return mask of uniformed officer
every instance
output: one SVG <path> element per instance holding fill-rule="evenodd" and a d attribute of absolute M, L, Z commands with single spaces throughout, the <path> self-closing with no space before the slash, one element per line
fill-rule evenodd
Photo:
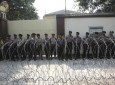
<path fill-rule="evenodd" d="M 63 35 L 59 35 L 58 39 L 57 40 L 57 48 L 58 46 L 57 50 L 58 48 L 57 52 L 58 54 L 58 58 L 59 60 L 63 60 L 64 58 L 64 51 L 65 45 L 65 41 L 63 37 Z"/>
<path fill-rule="evenodd" d="M 110 57 L 108 58 L 114 58 L 115 59 L 114 53 L 115 49 L 114 42 L 115 44 L 115 39 L 114 32 L 112 31 L 111 30 L 108 37 L 110 40 L 109 39 L 107 46 L 108 44 L 107 55 L 108 56 Z"/>
<path fill-rule="evenodd" d="M 42 60 L 43 60 L 42 51 L 42 47 L 43 41 L 40 37 L 40 34 L 37 34 L 37 37 L 35 47 L 36 47 L 35 50 L 36 50 L 35 54 L 36 54 L 34 57 L 35 61 L 38 54 L 40 56 L 38 57 Z"/>
<path fill-rule="evenodd" d="M 86 32 L 86 35 L 83 39 L 83 56 L 81 57 L 86 58 L 90 58 L 89 52 L 90 50 L 90 39 L 89 34 L 90 33 Z"/>
<path fill-rule="evenodd" d="M 49 61 L 50 57 L 50 50 L 49 52 L 50 48 L 50 41 L 48 37 L 48 34 L 44 34 L 45 36 L 45 38 L 43 42 L 44 44 L 44 49 L 46 57 L 46 59 L 48 59 Z"/>
<path fill-rule="evenodd" d="M 92 54 L 93 58 L 98 58 L 99 56 L 99 48 L 98 50 L 99 46 L 99 33 L 97 32 L 95 32 L 94 36 L 92 38 L 92 43 L 91 41 L 92 49 Z"/>
<path fill-rule="evenodd" d="M 7 35 L 5 43 L 3 46 L 3 55 L 4 59 L 8 60 L 9 58 L 10 60 L 10 49 L 9 51 L 10 45 L 11 45 L 13 41 L 11 39 L 11 35 Z"/>
<path fill-rule="evenodd" d="M 107 39 L 106 32 L 107 31 L 102 31 L 102 34 L 99 41 L 99 47 L 100 45 L 99 50 L 99 57 L 100 59 L 104 58 L 108 58 L 110 57 L 105 55 L 107 55 L 107 51 L 108 45 L 109 44 Z"/>
<path fill-rule="evenodd" d="M 12 42 L 11 46 L 10 50 L 11 49 L 10 51 L 12 52 L 9 52 L 13 54 L 11 54 L 12 60 L 19 60 L 18 56 L 17 49 L 18 38 L 17 34 L 14 34 L 13 44 Z"/>
<path fill-rule="evenodd" d="M 49 59 L 53 59 L 52 58 L 53 53 L 55 58 L 56 56 L 56 49 L 57 39 L 55 38 L 55 34 L 52 34 L 52 37 L 50 39 L 50 52 L 51 58 Z"/>
<path fill-rule="evenodd" d="M 25 60 L 26 59 L 26 55 L 24 49 L 25 40 L 23 39 L 23 35 L 21 34 L 17 35 L 19 36 L 17 46 L 18 58 L 18 59 Z"/>
<path fill-rule="evenodd" d="M 30 38 L 30 34 L 27 34 L 27 38 L 25 39 L 25 42 L 23 48 L 24 48 L 24 54 L 25 54 L 26 58 L 29 58 L 30 61 L 32 59 L 30 55 L 31 48 L 30 48 L 30 41 L 31 41 L 31 38 L 32 36 L 35 36 L 35 33 L 32 33 Z M 29 57 L 30 57 L 30 58 Z"/>
<path fill-rule="evenodd" d="M 81 37 L 78 35 L 81 33 L 77 32 L 76 33 L 76 37 L 74 39 L 74 50 L 75 54 L 74 57 L 75 59 L 80 58 L 80 54 L 81 44 Z"/>
<path fill-rule="evenodd" d="M 36 36 L 35 35 L 37 34 L 33 33 L 31 34 L 31 38 L 28 43 L 29 47 L 28 45 L 28 49 L 29 53 L 28 51 L 29 55 L 29 59 L 30 61 L 33 57 L 34 56 L 35 56 L 35 45 L 36 39 L 35 38 Z M 34 57 L 34 58 L 35 58 L 36 57 Z"/>
<path fill-rule="evenodd" d="M 17 45 L 18 39 L 16 34 L 14 34 L 14 36 L 13 43 L 11 44 L 9 49 L 10 53 L 9 52 L 11 60 L 18 60 Z"/>
<path fill-rule="evenodd" d="M 73 40 L 72 31 L 69 31 L 69 35 L 67 36 L 66 37 L 66 43 L 67 41 L 66 50 L 66 60 L 70 59 L 71 61 L 72 59 L 72 54 L 73 44 Z"/>

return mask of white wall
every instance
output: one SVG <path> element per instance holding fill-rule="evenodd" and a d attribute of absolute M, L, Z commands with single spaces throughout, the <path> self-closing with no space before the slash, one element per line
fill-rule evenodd
<path fill-rule="evenodd" d="M 24 35 L 25 38 L 26 34 L 37 33 L 41 34 L 41 38 L 42 36 L 43 38 L 45 33 L 49 34 L 50 37 L 52 33 L 56 33 L 55 34 L 57 33 L 56 26 L 56 19 L 46 19 L 42 20 L 24 20 L 12 21 L 8 21 L 8 33 L 11 35 L 16 34 L 20 34 L 20 33 Z"/>
<path fill-rule="evenodd" d="M 107 31 L 107 35 L 109 31 L 114 31 L 115 33 L 115 17 L 104 17 L 100 18 L 99 16 L 99 18 L 97 17 L 95 18 L 66 18 L 65 21 L 65 35 L 68 35 L 68 31 L 71 30 L 71 32 L 72 30 L 74 37 L 76 32 L 80 32 L 80 36 L 82 37 L 85 36 L 86 31 L 87 32 L 89 32 L 89 27 L 95 27 L 100 26 L 98 27 L 103 26 L 103 30 Z"/>

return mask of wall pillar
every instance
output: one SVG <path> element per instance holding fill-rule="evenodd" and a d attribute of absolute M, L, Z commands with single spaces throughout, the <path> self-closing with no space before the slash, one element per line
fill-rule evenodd
<path fill-rule="evenodd" d="M 57 35 L 61 35 L 59 34 L 65 35 L 65 26 L 64 15 L 58 15 L 56 16 L 57 26 Z"/>

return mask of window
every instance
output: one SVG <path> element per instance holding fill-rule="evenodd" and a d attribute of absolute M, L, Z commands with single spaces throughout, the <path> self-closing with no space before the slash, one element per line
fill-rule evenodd
<path fill-rule="evenodd" d="M 90 27 L 89 29 L 89 33 L 92 34 L 96 32 L 102 32 L 103 31 L 103 27 Z"/>
<path fill-rule="evenodd" d="M 94 34 L 96 32 L 102 32 L 103 31 L 103 27 L 90 27 L 89 29 L 89 33 L 92 34 Z"/>

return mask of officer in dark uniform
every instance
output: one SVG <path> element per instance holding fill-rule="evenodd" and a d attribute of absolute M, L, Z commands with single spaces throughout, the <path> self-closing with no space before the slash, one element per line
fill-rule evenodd
<path fill-rule="evenodd" d="M 73 40 L 72 31 L 69 31 L 69 35 L 67 36 L 66 37 L 66 43 L 67 41 L 66 50 L 66 60 L 70 59 L 71 61 L 72 59 L 72 54 L 73 44 Z"/>
<path fill-rule="evenodd" d="M 33 58 L 33 56 L 35 56 L 35 42 L 36 42 L 35 36 L 36 37 L 36 34 L 34 33 L 31 34 L 31 38 L 28 43 L 29 44 L 28 51 L 29 51 L 28 53 L 29 53 L 29 60 L 31 60 Z M 34 57 L 35 58 L 35 57 Z M 34 60 L 35 60 L 35 59 Z"/>
<path fill-rule="evenodd" d="M 83 58 L 90 58 L 89 52 L 90 50 L 90 39 L 89 34 L 90 33 L 86 32 L 86 35 L 83 39 Z"/>
<path fill-rule="evenodd" d="M 50 57 L 50 50 L 49 52 L 50 48 L 50 41 L 48 37 L 48 34 L 44 34 L 45 36 L 44 43 L 43 41 L 44 45 L 44 49 L 46 57 L 46 59 L 48 59 L 49 61 Z"/>
<path fill-rule="evenodd" d="M 25 39 L 25 42 L 23 47 L 24 48 L 24 53 L 26 57 L 26 59 L 29 58 L 29 60 L 31 60 L 30 51 L 31 51 L 31 48 L 30 48 L 30 40 L 32 39 L 30 38 L 30 34 L 27 34 L 27 38 Z M 35 33 L 32 33 L 31 36 L 35 36 Z M 30 57 L 30 58 L 29 57 Z"/>
<path fill-rule="evenodd" d="M 36 50 L 34 58 L 36 60 L 37 55 L 39 55 L 39 57 L 42 61 L 43 60 L 42 51 L 42 47 L 43 41 L 40 37 L 40 34 L 37 34 L 37 37 L 35 47 L 36 47 L 35 50 Z"/>
<path fill-rule="evenodd" d="M 81 33 L 77 32 L 76 33 L 76 37 L 74 39 L 74 50 L 75 54 L 74 57 L 75 59 L 80 58 L 80 54 L 81 44 L 81 37 L 78 35 Z"/>
<path fill-rule="evenodd" d="M 18 39 L 16 34 L 14 34 L 14 37 L 13 42 L 10 46 L 9 51 L 10 49 L 10 54 L 9 52 L 11 60 L 18 60 L 17 45 Z"/>
<path fill-rule="evenodd" d="M 58 49 L 57 47 L 58 51 L 57 49 L 58 56 L 58 59 L 61 60 L 65 59 L 64 58 L 64 51 L 65 45 L 65 41 L 62 35 L 59 35 L 58 39 L 57 40 L 57 45 Z"/>
<path fill-rule="evenodd" d="M 11 35 L 7 35 L 5 43 L 3 46 L 3 55 L 4 59 L 9 60 L 7 59 L 11 59 L 10 56 L 10 50 L 9 49 L 13 41 L 11 39 Z"/>
<path fill-rule="evenodd" d="M 50 39 L 50 50 L 51 60 L 52 58 L 53 53 L 54 53 L 54 57 L 56 57 L 56 49 L 57 39 L 55 38 L 55 34 L 52 34 L 52 37 Z"/>

